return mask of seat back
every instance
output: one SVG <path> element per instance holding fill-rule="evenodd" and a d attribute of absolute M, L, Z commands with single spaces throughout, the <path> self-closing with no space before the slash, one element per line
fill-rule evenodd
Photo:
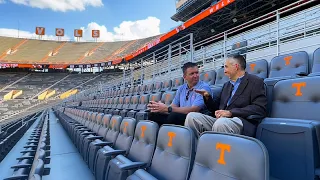
<path fill-rule="evenodd" d="M 105 140 L 109 142 L 115 143 L 116 140 L 120 131 L 120 125 L 122 121 L 122 117 L 117 115 L 113 115 L 115 116 L 112 116 L 111 120 L 110 120 L 107 133 L 105 137 Z"/>
<path fill-rule="evenodd" d="M 274 57 L 271 61 L 270 68 L 269 78 L 279 77 L 292 76 L 296 76 L 296 74 L 298 74 L 303 73 L 308 74 L 309 65 L 308 60 L 308 54 L 304 51 L 299 51 L 301 52 L 289 53 L 291 54 L 282 55 Z"/>
<path fill-rule="evenodd" d="M 183 77 L 179 77 L 174 79 L 173 80 L 172 90 L 177 90 L 180 86 L 184 84 L 184 80 Z"/>
<path fill-rule="evenodd" d="M 154 84 L 152 83 L 147 85 L 147 90 L 143 93 L 152 93 L 154 89 Z"/>
<path fill-rule="evenodd" d="M 172 80 L 167 80 L 165 81 L 164 82 L 163 87 L 163 91 L 170 91 L 172 86 Z"/>
<path fill-rule="evenodd" d="M 124 104 L 124 97 L 120 97 L 118 103 L 116 107 L 118 109 L 122 108 Z"/>
<path fill-rule="evenodd" d="M 131 102 L 129 106 L 129 109 L 136 109 L 139 102 L 139 100 L 140 96 L 138 95 L 133 96 L 131 98 Z"/>
<path fill-rule="evenodd" d="M 124 109 L 125 109 L 129 108 L 131 99 L 131 96 L 126 96 L 124 99 L 124 103 L 122 107 Z"/>
<path fill-rule="evenodd" d="M 105 114 L 101 120 L 100 123 L 101 123 L 101 127 L 99 129 L 97 134 L 100 136 L 103 136 L 103 138 L 106 134 L 107 133 L 110 122 L 112 115 L 110 114 Z"/>
<path fill-rule="evenodd" d="M 221 69 L 216 70 L 216 78 L 215 85 L 217 85 L 222 86 L 225 82 L 229 81 L 229 79 L 224 73 L 224 68 L 219 68 Z"/>
<path fill-rule="evenodd" d="M 209 85 L 214 85 L 216 78 L 216 73 L 213 69 L 212 71 L 204 72 L 200 74 L 200 80 L 204 81 L 205 82 Z"/>
<path fill-rule="evenodd" d="M 268 77 L 268 62 L 264 59 L 255 61 L 251 62 L 248 62 L 246 66 L 246 71 L 250 74 L 252 74 L 264 79 Z"/>
<path fill-rule="evenodd" d="M 190 180 L 210 180 L 212 179 L 227 180 L 243 179 L 248 180 L 269 180 L 269 158 L 268 153 L 264 145 L 259 140 L 249 137 L 240 135 L 228 134 L 223 134 L 212 132 L 205 132 L 200 136 L 196 153 L 195 162 L 191 173 Z"/>
<path fill-rule="evenodd" d="M 129 151 L 128 158 L 133 161 L 138 162 L 144 162 L 148 164 L 148 166 L 150 165 L 153 154 L 156 146 L 157 136 L 159 128 L 158 124 L 152 121 L 142 120 L 140 121 L 139 121 L 137 125 L 136 125 L 134 137 L 132 144 Z"/>
<path fill-rule="evenodd" d="M 312 76 L 314 77 L 309 77 L 294 79 L 280 81 L 275 84 L 273 94 L 272 108 L 271 113 L 271 117 L 278 118 L 303 119 L 308 120 L 320 120 L 320 117 L 318 112 L 320 108 L 320 92 L 318 89 L 320 82 L 320 76 Z"/>
<path fill-rule="evenodd" d="M 153 92 L 157 93 L 155 92 L 161 92 L 163 87 L 163 83 L 161 82 L 157 82 L 156 84 L 155 82 L 155 87 L 153 91 Z"/>
<path fill-rule="evenodd" d="M 172 102 L 175 96 L 176 92 L 175 91 L 171 91 L 169 92 L 163 93 L 161 100 L 161 102 L 162 102 L 167 105 L 170 105 Z"/>
<path fill-rule="evenodd" d="M 150 95 L 150 99 L 148 100 L 153 101 L 154 101 L 158 102 L 162 100 L 161 99 L 162 95 L 161 97 L 162 93 L 160 92 L 156 93 Z"/>
<path fill-rule="evenodd" d="M 134 135 L 134 132 L 136 124 L 136 119 L 127 117 L 123 119 L 120 126 L 120 131 L 114 146 L 116 148 L 114 149 L 124 150 L 128 152 L 132 143 Z"/>
<path fill-rule="evenodd" d="M 315 73 L 319 73 L 320 71 L 320 48 L 319 48 L 315 50 L 313 54 L 313 60 L 312 71 L 310 72 Z"/>
<path fill-rule="evenodd" d="M 146 95 L 141 95 L 139 101 L 139 103 L 137 107 L 138 110 L 145 110 L 147 107 L 148 102 L 149 104 L 149 96 L 151 95 L 147 94 L 144 94 Z"/>
<path fill-rule="evenodd" d="M 157 145 L 152 161 L 149 173 L 158 179 L 164 179 L 177 180 L 188 179 L 190 174 L 194 159 L 195 151 L 195 137 L 193 131 L 189 128 L 181 126 L 168 125 L 164 125 L 159 129 Z M 176 166 L 178 168 L 172 168 Z"/>

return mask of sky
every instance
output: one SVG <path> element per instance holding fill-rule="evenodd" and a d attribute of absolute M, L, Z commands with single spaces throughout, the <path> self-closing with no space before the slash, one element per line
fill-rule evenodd
<path fill-rule="evenodd" d="M 100 30 L 100 36 L 99 41 L 116 41 L 138 39 L 152 36 L 167 32 L 171 29 L 181 24 L 170 19 L 175 12 L 175 0 L 0 0 L 0 36 L 20 37 L 31 38 L 36 38 L 35 31 L 35 27 L 45 27 L 45 35 L 42 39 L 47 39 L 56 40 L 55 33 L 55 28 L 63 28 L 65 31 L 65 37 L 61 38 L 64 40 L 74 40 L 74 29 L 83 29 L 83 36 L 82 41 L 92 41 L 91 30 Z"/>

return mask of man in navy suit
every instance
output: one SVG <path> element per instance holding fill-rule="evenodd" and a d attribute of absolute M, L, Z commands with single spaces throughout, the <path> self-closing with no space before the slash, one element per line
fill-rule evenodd
<path fill-rule="evenodd" d="M 260 78 L 254 75 L 249 74 L 245 71 L 246 67 L 246 62 L 243 56 L 239 55 L 234 56 L 228 57 L 225 63 L 224 70 L 225 75 L 229 77 L 230 81 L 226 82 L 223 86 L 221 93 L 219 97 L 212 97 L 212 95 L 205 90 L 194 90 L 198 93 L 201 94 L 207 107 L 211 114 L 207 115 L 195 112 L 192 112 L 188 114 L 185 121 L 185 126 L 192 128 L 198 138 L 203 131 L 212 131 L 229 133 L 242 134 L 249 136 L 254 136 L 256 131 L 257 126 L 266 115 L 266 111 L 267 101 L 263 79 Z"/>

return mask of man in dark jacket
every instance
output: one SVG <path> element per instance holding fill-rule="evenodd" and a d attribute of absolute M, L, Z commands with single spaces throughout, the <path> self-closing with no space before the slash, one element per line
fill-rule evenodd
<path fill-rule="evenodd" d="M 204 90 L 194 90 L 198 93 L 202 95 L 205 103 L 209 111 L 212 113 L 211 116 L 194 112 L 188 114 L 185 121 L 185 126 L 192 128 L 198 138 L 203 131 L 212 131 L 229 133 L 242 134 L 249 136 L 254 136 L 256 131 L 257 126 L 266 115 L 266 111 L 267 101 L 263 79 L 260 78 L 254 75 L 249 74 L 245 71 L 246 67 L 246 62 L 243 56 L 239 55 L 235 55 L 228 58 L 225 63 L 224 69 L 225 75 L 229 77 L 231 81 L 224 83 L 220 97 L 212 97 L 211 94 Z"/>

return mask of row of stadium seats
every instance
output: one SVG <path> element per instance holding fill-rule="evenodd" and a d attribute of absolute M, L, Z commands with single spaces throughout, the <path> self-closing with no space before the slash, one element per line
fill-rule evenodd
<path fill-rule="evenodd" d="M 268 153 L 263 144 L 257 140 L 252 138 L 242 136 L 213 133 L 205 133 L 200 137 L 196 151 L 195 141 L 195 137 L 191 129 L 185 127 L 172 125 L 164 125 L 160 127 L 155 123 L 151 121 L 145 120 L 138 121 L 133 118 L 122 118 L 121 116 L 115 115 L 92 112 L 69 108 L 58 110 L 58 116 L 66 130 L 91 170 L 97 180 L 101 180 L 110 179 L 114 180 L 121 179 L 160 179 L 218 179 L 230 177 L 237 179 L 269 179 Z M 249 166 L 241 166 L 244 161 L 248 162 Z M 251 153 L 244 153 L 250 149 Z"/>
<path fill-rule="evenodd" d="M 0 163 L 20 139 L 28 129 L 33 123 L 36 119 L 37 115 L 32 116 L 28 116 L 24 118 L 16 120 L 17 121 L 12 121 L 6 124 L 1 125 L 0 140 Z"/>
<path fill-rule="evenodd" d="M 262 120 L 258 127 L 256 134 L 256 138 L 262 141 L 266 146 L 270 155 L 270 171 L 272 176 L 279 179 L 313 179 L 316 175 L 320 175 L 318 170 L 320 162 L 318 157 L 320 150 L 319 146 L 320 142 L 320 128 L 319 123 L 320 119 L 317 111 L 320 107 L 320 91 L 316 90 L 320 82 L 320 76 L 306 76 L 298 78 L 278 80 L 272 87 L 272 94 L 267 96 L 269 101 L 268 108 L 269 113 L 268 117 Z M 114 115 L 120 114 L 123 117 L 132 117 L 140 120 L 148 118 L 144 110 L 149 100 L 156 98 L 166 100 L 167 94 L 174 93 L 174 91 L 168 91 L 163 94 L 159 93 L 138 95 L 122 97 L 117 97 L 97 100 L 83 101 L 81 106 L 75 108 L 101 112 Z M 122 103 L 112 103 L 124 98 L 125 104 L 120 108 Z M 169 103 L 173 99 L 174 95 L 168 95 L 170 101 L 163 101 Z M 290 169 L 300 169 L 292 173 Z M 137 116 L 140 111 L 144 116 Z M 130 104 L 126 100 L 131 98 Z M 284 154 L 281 152 L 285 152 L 286 158 L 283 158 Z M 141 109 L 136 108 L 140 105 Z M 271 87 L 268 85 L 267 90 Z"/>
<path fill-rule="evenodd" d="M 44 113 L 41 118 L 39 122 L 32 132 L 32 133 L 28 141 L 26 146 L 23 147 L 25 148 L 22 152 L 21 150 L 22 156 L 17 158 L 18 162 L 17 165 L 11 166 L 14 170 L 13 175 L 4 180 L 19 179 L 41 180 L 43 175 L 47 175 L 50 173 L 50 169 L 45 167 L 45 165 L 50 163 L 50 137 L 48 113 Z"/>

